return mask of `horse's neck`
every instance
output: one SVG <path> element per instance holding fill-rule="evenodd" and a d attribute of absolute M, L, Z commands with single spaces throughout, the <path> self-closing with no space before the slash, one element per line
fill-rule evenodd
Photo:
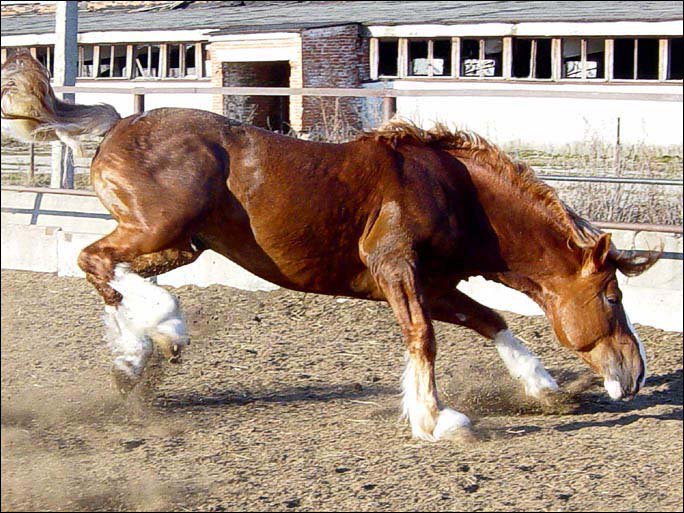
<path fill-rule="evenodd" d="M 478 198 L 493 232 L 496 234 L 494 241 L 487 243 L 487 251 L 493 252 L 490 257 L 495 264 L 496 271 L 486 273 L 489 277 L 527 294 L 536 299 L 541 290 L 548 290 L 557 276 L 573 272 L 578 263 L 567 244 L 567 235 L 553 219 L 553 212 L 549 212 L 541 199 L 536 197 L 530 192 L 521 189 L 519 185 L 502 178 L 496 171 L 478 166 L 471 169 L 471 178 L 478 192 Z"/>

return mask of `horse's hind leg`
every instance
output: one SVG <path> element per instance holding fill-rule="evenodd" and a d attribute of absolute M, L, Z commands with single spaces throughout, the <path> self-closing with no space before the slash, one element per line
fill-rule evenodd
<path fill-rule="evenodd" d="M 522 383 L 528 396 L 538 399 L 548 398 L 548 394 L 558 391 L 558 387 L 555 381 L 549 374 L 536 356 L 530 351 L 512 334 L 503 318 L 493 310 L 473 300 L 457 289 L 444 296 L 430 299 L 431 312 L 435 320 L 447 322 L 467 327 L 476 331 L 486 338 L 493 340 L 499 354 L 512 377 Z"/>
<path fill-rule="evenodd" d="M 171 361 L 177 361 L 182 347 L 188 343 L 186 328 L 175 298 L 165 290 L 144 279 L 143 276 L 153 276 L 194 261 L 201 252 L 193 247 L 189 242 L 156 251 L 150 242 L 153 238 L 143 232 L 119 227 L 109 235 L 85 248 L 79 256 L 79 264 L 105 301 L 105 322 L 110 345 L 114 355 L 114 377 L 121 391 L 126 393 L 136 384 L 153 350 L 153 341 Z"/>

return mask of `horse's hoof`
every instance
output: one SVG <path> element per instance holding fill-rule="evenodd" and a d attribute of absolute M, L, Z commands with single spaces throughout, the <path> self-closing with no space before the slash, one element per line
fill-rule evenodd
<path fill-rule="evenodd" d="M 181 362 L 181 354 L 183 345 L 188 345 L 187 342 L 182 345 L 163 335 L 156 335 L 151 337 L 155 345 L 167 361 L 172 364 L 177 364 Z"/>
<path fill-rule="evenodd" d="M 173 364 L 177 364 L 181 363 L 181 359 L 180 348 L 178 345 L 174 345 L 172 349 L 173 355 L 168 359 L 169 363 Z"/>
<path fill-rule="evenodd" d="M 449 440 L 468 441 L 474 437 L 471 423 L 467 416 L 452 409 L 446 408 L 440 411 L 433 433 L 434 440 Z"/>

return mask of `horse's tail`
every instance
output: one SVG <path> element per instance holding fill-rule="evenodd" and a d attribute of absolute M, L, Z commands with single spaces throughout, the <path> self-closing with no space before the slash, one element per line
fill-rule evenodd
<path fill-rule="evenodd" d="M 91 105 L 83 105 L 67 103 L 57 98 L 50 84 L 49 71 L 26 51 L 20 51 L 9 57 L 2 67 L 1 107 L 3 131 L 14 138 L 26 142 L 51 141 L 60 140 L 72 148 L 78 154 L 82 153 L 80 139 L 85 136 L 95 136 L 104 135 L 122 118 L 112 106 L 107 104 Z"/>

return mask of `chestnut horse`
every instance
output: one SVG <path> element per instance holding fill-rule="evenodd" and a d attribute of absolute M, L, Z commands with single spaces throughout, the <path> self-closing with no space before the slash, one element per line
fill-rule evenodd
<path fill-rule="evenodd" d="M 644 383 L 646 368 L 644 349 L 622 306 L 616 271 L 633 276 L 647 269 L 657 257 L 635 259 L 614 249 L 609 235 L 600 232 L 565 206 L 552 189 L 538 180 L 527 166 L 514 162 L 486 140 L 464 132 L 451 132 L 441 127 L 426 132 L 410 124 L 397 122 L 342 145 L 302 141 L 239 123 L 213 113 L 198 110 L 167 108 L 137 114 L 111 124 L 92 162 L 91 177 L 95 192 L 118 223 L 114 231 L 83 250 L 77 262 L 104 299 L 115 357 L 113 370 L 121 387 L 128 389 L 139 379 L 155 343 L 172 361 L 189 340 L 177 302 L 168 292 L 144 279 L 192 262 L 206 249 L 214 250 L 262 278 L 289 289 L 389 302 L 407 345 L 402 407 L 416 439 L 434 440 L 450 437 L 469 426 L 469 418 L 439 403 L 434 371 L 436 348 L 432 320 L 465 326 L 492 340 L 510 373 L 521 382 L 528 396 L 541 399 L 557 390 L 557 384 L 538 360 L 508 329 L 503 317 L 457 290 L 457 283 L 478 274 L 528 294 L 544 310 L 561 342 L 603 377 L 606 390 L 612 399 L 632 398 Z"/>

